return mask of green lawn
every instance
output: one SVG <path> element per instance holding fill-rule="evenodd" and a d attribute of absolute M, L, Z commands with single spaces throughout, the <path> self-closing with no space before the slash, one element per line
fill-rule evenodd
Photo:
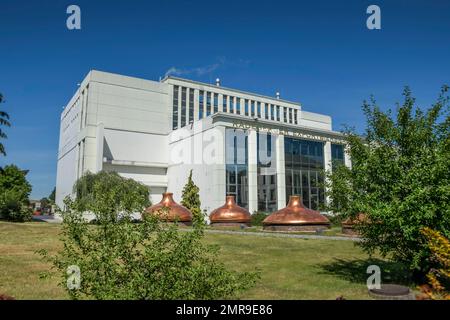
<path fill-rule="evenodd" d="M 405 274 L 398 265 L 375 258 L 371 259 L 351 241 L 343 241 L 265 237 L 246 235 L 206 234 L 206 241 L 221 245 L 220 257 L 226 265 L 235 270 L 251 270 L 257 267 L 261 272 L 261 278 L 256 286 L 246 292 L 238 298 L 245 299 L 334 299 L 342 294 L 347 299 L 369 299 L 366 286 L 366 267 L 371 264 L 380 265 L 384 281 L 406 282 L 402 278 Z M 59 225 L 35 222 L 19 224 L 15 223 L 0 222 L 0 292 L 21 299 L 68 299 L 63 289 L 57 286 L 57 276 L 46 279 L 39 279 L 39 273 L 50 269 L 49 265 L 43 261 L 35 251 L 44 248 L 54 253 L 60 246 L 58 236 L 60 229 Z"/>

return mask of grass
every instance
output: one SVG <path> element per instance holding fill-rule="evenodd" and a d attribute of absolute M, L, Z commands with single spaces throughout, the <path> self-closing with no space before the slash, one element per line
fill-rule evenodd
<path fill-rule="evenodd" d="M 239 298 L 244 299 L 334 299 L 342 295 L 347 299 L 370 299 L 366 286 L 366 267 L 372 263 L 381 266 L 383 280 L 405 283 L 404 273 L 401 266 L 383 260 L 376 257 L 371 259 L 351 241 L 344 241 L 300 239 L 217 234 L 206 234 L 205 239 L 208 243 L 221 245 L 220 258 L 228 267 L 239 271 L 259 269 L 262 277 L 256 286 L 242 294 Z M 39 249 L 46 249 L 53 254 L 61 247 L 58 237 L 60 225 L 35 222 L 25 223 L 16 223 L 0 222 L 0 292 L 21 299 L 65 299 L 69 297 L 62 288 L 57 285 L 58 279 L 57 275 L 43 279 L 38 278 L 41 272 L 50 270 L 51 266 L 43 261 L 35 251 Z"/>

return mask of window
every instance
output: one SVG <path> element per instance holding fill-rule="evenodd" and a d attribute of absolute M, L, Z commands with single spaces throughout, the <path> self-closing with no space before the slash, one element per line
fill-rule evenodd
<path fill-rule="evenodd" d="M 275 120 L 274 111 L 274 105 L 270 105 L 270 108 L 271 120 Z"/>
<path fill-rule="evenodd" d="M 255 115 L 255 101 L 251 101 L 251 116 L 254 117 Z"/>
<path fill-rule="evenodd" d="M 294 109 L 294 124 L 298 124 L 297 113 L 297 109 Z"/>
<path fill-rule="evenodd" d="M 187 116 L 186 99 L 187 89 L 186 87 L 182 87 L 181 102 L 181 127 L 184 127 L 186 124 L 186 114 Z"/>
<path fill-rule="evenodd" d="M 278 106 L 276 106 L 276 120 L 279 121 L 280 121 L 280 107 Z"/>
<path fill-rule="evenodd" d="M 223 112 L 228 112 L 227 106 L 227 102 L 228 98 L 226 95 L 223 95 Z"/>
<path fill-rule="evenodd" d="M 241 114 L 241 107 L 240 109 L 241 102 L 240 104 L 241 99 L 240 98 L 236 98 L 236 112 L 237 114 Z"/>
<path fill-rule="evenodd" d="M 229 100 L 230 108 L 230 113 L 234 113 L 234 97 L 231 97 L 231 95 Z"/>
<path fill-rule="evenodd" d="M 269 119 L 269 110 L 268 105 L 269 104 L 265 103 L 265 119 Z"/>
<path fill-rule="evenodd" d="M 292 108 L 289 108 L 289 123 L 292 123 Z"/>
<path fill-rule="evenodd" d="M 245 116 L 248 116 L 249 114 L 249 107 L 248 103 L 249 105 L 249 100 L 247 99 L 245 99 L 244 106 Z"/>
<path fill-rule="evenodd" d="M 193 123 L 194 119 L 194 89 L 190 88 L 189 91 L 189 123 Z"/>
<path fill-rule="evenodd" d="M 261 118 L 261 103 L 259 102 L 257 102 L 257 117 L 260 118 Z"/>
<path fill-rule="evenodd" d="M 213 112 L 214 114 L 218 112 L 218 94 L 216 93 L 214 93 L 213 104 L 214 110 Z"/>
<path fill-rule="evenodd" d="M 332 170 L 334 170 L 337 166 L 342 165 L 344 165 L 345 161 L 344 152 L 344 145 L 336 144 L 331 143 L 331 152 L 332 166 Z"/>
<path fill-rule="evenodd" d="M 204 91 L 199 91 L 199 119 L 202 119 L 204 114 Z"/>
<path fill-rule="evenodd" d="M 287 123 L 287 108 L 285 107 L 283 107 L 283 112 L 284 122 Z"/>
<path fill-rule="evenodd" d="M 234 195 L 237 204 L 248 209 L 248 168 L 247 170 L 248 162 L 248 136 L 245 130 L 237 129 L 226 129 L 225 136 L 225 143 L 226 147 L 225 151 L 226 161 L 226 191 L 227 195 Z"/>
<path fill-rule="evenodd" d="M 323 149 L 324 142 L 312 141 L 285 137 L 285 164 L 286 200 L 288 201 L 290 195 L 300 195 L 305 206 L 315 210 L 319 209 L 320 205 L 324 204 L 324 191 L 323 186 L 324 178 L 322 172 L 324 168 Z"/>
<path fill-rule="evenodd" d="M 211 114 L 211 92 L 207 92 L 206 97 L 207 97 L 206 100 L 206 116 L 210 116 Z"/>
<path fill-rule="evenodd" d="M 173 130 L 179 129 L 178 128 L 178 107 L 179 101 L 178 96 L 179 88 L 178 86 L 174 86 L 173 91 L 173 113 L 172 124 Z"/>

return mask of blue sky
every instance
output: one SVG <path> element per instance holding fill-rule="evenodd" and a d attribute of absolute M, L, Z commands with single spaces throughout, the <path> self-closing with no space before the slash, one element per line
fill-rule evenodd
<path fill-rule="evenodd" d="M 60 113 L 88 71 L 95 69 L 156 80 L 172 68 L 181 72 L 180 76 L 211 83 L 219 76 L 224 86 L 270 95 L 280 90 L 282 98 L 301 102 L 305 110 L 332 115 L 336 131 L 345 123 L 360 130 L 364 129 L 364 118 L 360 108 L 362 101 L 373 94 L 382 108 L 392 107 L 401 97 L 403 86 L 410 85 L 420 106 L 427 106 L 435 100 L 441 86 L 445 83 L 450 84 L 450 0 L 411 1 L 369 1 L 168 1 L 20 1 L 1 0 L 0 5 L 0 90 L 7 102 L 0 107 L 9 113 L 14 126 L 6 130 L 10 138 L 5 143 L 8 155 L 0 158 L 0 165 L 14 163 L 30 171 L 28 178 L 33 186 L 32 198 L 47 197 L 55 185 Z M 66 25 L 66 9 L 72 3 L 81 7 L 81 30 L 67 30 Z M 372 3 L 381 7 L 381 30 L 368 30 L 366 26 L 366 9 Z"/>

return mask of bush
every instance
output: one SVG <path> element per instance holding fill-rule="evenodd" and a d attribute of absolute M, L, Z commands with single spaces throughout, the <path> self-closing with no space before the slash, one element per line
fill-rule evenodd
<path fill-rule="evenodd" d="M 429 299 L 441 299 L 450 300 L 450 241 L 441 234 L 440 233 L 429 228 L 423 228 L 421 231 L 425 237 L 432 255 L 432 261 L 434 264 L 427 276 L 430 286 L 426 286 L 424 293 Z"/>
<path fill-rule="evenodd" d="M 264 219 L 268 216 L 268 214 L 263 212 L 256 212 L 251 215 L 251 225 L 254 226 L 260 226 L 264 225 L 262 223 Z"/>
<path fill-rule="evenodd" d="M 180 231 L 175 224 L 168 224 L 161 221 L 157 215 L 146 215 L 141 223 L 134 223 L 131 214 L 135 212 L 142 212 L 148 201 L 141 196 L 140 186 L 130 183 L 125 179 L 116 176 L 110 177 L 116 184 L 109 184 L 109 174 L 102 173 L 99 180 L 97 175 L 89 175 L 90 195 L 81 199 L 65 199 L 66 210 L 62 212 L 63 222 L 62 234 L 63 250 L 53 257 L 49 256 L 45 251 L 40 251 L 62 275 L 61 284 L 74 299 L 84 298 L 105 299 L 213 299 L 231 297 L 252 285 L 257 277 L 256 273 L 241 273 L 233 272 L 217 261 L 217 248 L 203 243 L 204 223 L 194 223 L 192 231 Z M 73 280 L 73 274 L 67 274 L 68 266 L 78 266 L 80 273 L 79 289 L 71 289 L 67 284 Z M 96 215 L 97 225 L 91 225 L 83 218 L 83 210 L 79 209 L 86 209 Z"/>
<path fill-rule="evenodd" d="M 26 172 L 13 165 L 9 165 L 0 170 L 0 216 L 6 219 L 14 221 L 26 221 L 31 219 L 32 213 L 28 206 L 30 202 L 28 198 L 31 191 L 31 186 L 26 179 Z"/>

